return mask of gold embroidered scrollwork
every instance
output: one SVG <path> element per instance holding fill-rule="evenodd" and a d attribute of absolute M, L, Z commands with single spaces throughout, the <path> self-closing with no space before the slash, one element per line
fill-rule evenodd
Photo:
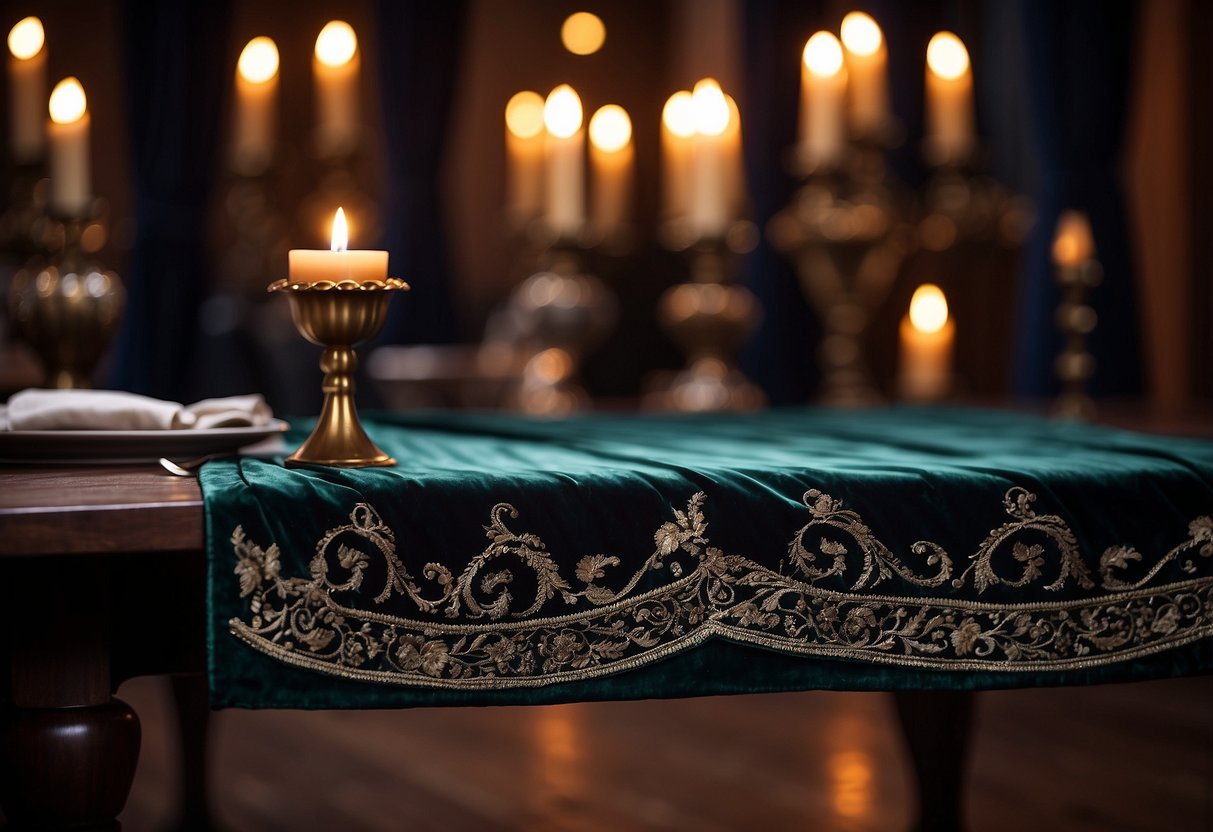
<path fill-rule="evenodd" d="M 978 596 L 993 585 L 1023 587 L 1047 580 L 1045 542 L 1055 548 L 1056 576 L 1042 588 L 1053 592 L 1072 580 L 1086 591 L 1095 588 L 1072 531 L 1059 516 L 1035 514 L 1029 492 L 1013 487 L 1003 499 L 1009 521 L 989 533 L 962 574 L 952 578 L 953 560 L 943 548 L 926 540 L 911 545 L 909 555 L 935 573 L 922 576 L 880 542 L 858 514 L 817 489 L 802 496 L 811 518 L 790 541 L 788 575 L 711 545 L 701 491 L 656 530 L 651 553 L 626 581 L 611 580 L 624 559 L 607 553 L 583 556 L 567 579 L 539 536 L 509 529 L 519 512 L 507 503 L 496 504 L 484 529 L 490 543 L 457 575 L 440 563 L 425 563 L 422 574 L 438 591 L 426 598 L 397 552 L 396 536 L 368 503 L 357 504 L 349 519 L 320 538 L 310 565 L 311 579 L 283 577 L 278 545 L 260 548 L 237 526 L 232 535 L 240 597 L 248 599 L 248 617 L 229 621 L 233 634 L 277 660 L 329 674 L 393 684 L 472 689 L 535 686 L 613 674 L 650 663 L 716 636 L 786 652 L 924 668 L 994 670 L 1066 670 L 1121 661 L 1213 636 L 1213 576 L 1151 586 L 1165 564 L 1192 550 L 1213 558 L 1213 521 L 1203 516 L 1189 524 L 1188 538 L 1160 558 L 1137 582 L 1118 575 L 1144 557 L 1130 546 L 1109 548 L 1100 560 L 1100 577 L 1105 593 L 1064 601 L 1013 604 L 876 594 L 869 588 L 899 579 L 913 586 L 962 588 L 969 579 Z M 358 597 L 366 576 L 381 567 L 386 583 L 370 603 L 379 608 L 394 594 L 412 601 L 421 620 L 343 604 Z M 516 568 L 528 569 L 534 579 L 535 597 L 516 600 L 511 592 Z M 854 566 L 859 574 L 845 593 L 818 584 Z M 1022 567 L 1017 577 L 1004 577 L 994 569 L 995 554 L 1005 551 Z M 636 591 L 642 579 L 665 574 L 655 590 Z M 1189 560 L 1180 567 L 1188 575 L 1197 570 Z M 555 605 L 561 612 L 536 617 Z"/>

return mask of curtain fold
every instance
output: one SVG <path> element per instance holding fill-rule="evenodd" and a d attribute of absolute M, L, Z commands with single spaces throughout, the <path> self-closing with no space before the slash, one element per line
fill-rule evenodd
<path fill-rule="evenodd" d="M 227 38 L 230 4 L 226 1 L 166 3 L 149 0 L 124 0 L 122 5 L 123 55 L 133 176 L 136 231 L 126 282 L 128 300 L 111 381 L 112 386 L 164 398 L 183 399 L 190 389 L 199 307 L 209 275 L 206 214 L 213 183 L 228 77 Z"/>

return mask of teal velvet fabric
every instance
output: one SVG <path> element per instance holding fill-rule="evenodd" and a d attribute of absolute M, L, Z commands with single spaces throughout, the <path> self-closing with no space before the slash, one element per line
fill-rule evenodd
<path fill-rule="evenodd" d="M 318 708 L 552 702 L 804 689 L 979 689 L 1118 681 L 1207 672 L 1213 662 L 1213 443 L 1060 423 L 1004 412 L 899 408 L 852 412 L 796 408 L 746 415 L 593 415 L 553 421 L 468 413 L 363 416 L 368 432 L 399 464 L 382 469 L 287 468 L 281 460 L 239 459 L 211 461 L 200 472 L 207 517 L 210 686 L 213 706 Z M 287 440 L 299 443 L 311 425 L 300 423 Z"/>

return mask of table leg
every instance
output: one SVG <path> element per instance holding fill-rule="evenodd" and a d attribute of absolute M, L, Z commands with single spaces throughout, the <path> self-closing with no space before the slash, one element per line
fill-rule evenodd
<path fill-rule="evenodd" d="M 917 781 L 918 809 L 917 830 L 936 832 L 957 832 L 964 828 L 963 807 L 964 779 L 974 705 L 974 693 L 962 691 L 900 691 L 895 693 L 898 714 Z"/>
<path fill-rule="evenodd" d="M 101 559 L 28 559 L 5 562 L 0 578 L 4 599 L 4 652 L 8 659 L 7 688 L 0 696 L 5 703 L 0 718 L 0 804 L 11 828 L 113 830 L 129 793 L 139 752 L 140 732 L 137 716 L 127 704 L 111 696 L 108 568 Z"/>

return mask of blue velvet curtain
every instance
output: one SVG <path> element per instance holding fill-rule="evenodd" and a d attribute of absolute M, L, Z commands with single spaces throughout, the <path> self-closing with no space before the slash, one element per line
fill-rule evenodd
<path fill-rule="evenodd" d="M 1099 316 L 1098 326 L 1087 342 L 1098 363 L 1089 389 L 1096 395 L 1141 393 L 1141 360 L 1134 286 L 1133 251 L 1118 170 L 1122 154 L 1129 103 L 1136 3 L 1129 0 L 1030 0 L 1022 6 L 1034 141 L 1040 167 L 1040 191 L 1037 197 L 1038 216 L 1021 281 L 1015 392 L 1025 395 L 1048 395 L 1057 389 L 1052 365 L 1061 343 L 1053 318 L 1059 298 L 1050 263 L 1051 241 L 1059 214 L 1072 207 L 1088 212 L 1100 263 L 1104 270 L 1104 282 L 1090 293 L 1090 301 Z"/>
<path fill-rule="evenodd" d="M 136 231 L 126 282 L 129 300 L 120 336 L 112 383 L 115 387 L 171 399 L 185 398 L 190 386 L 198 309 L 209 273 L 206 213 L 216 172 L 215 166 L 231 64 L 227 52 L 228 0 L 164 3 L 157 0 L 124 0 L 122 7 L 125 70 L 134 192 Z"/>
<path fill-rule="evenodd" d="M 441 182 L 443 154 L 449 143 L 449 125 L 467 7 L 464 0 L 419 1 L 377 0 L 376 10 L 380 42 L 378 76 L 388 161 L 387 178 L 388 205 L 385 244 L 391 253 L 392 273 L 410 282 L 413 291 L 393 302 L 381 340 L 385 342 L 442 343 L 457 340 L 457 324 L 451 297 L 450 276 Z"/>

